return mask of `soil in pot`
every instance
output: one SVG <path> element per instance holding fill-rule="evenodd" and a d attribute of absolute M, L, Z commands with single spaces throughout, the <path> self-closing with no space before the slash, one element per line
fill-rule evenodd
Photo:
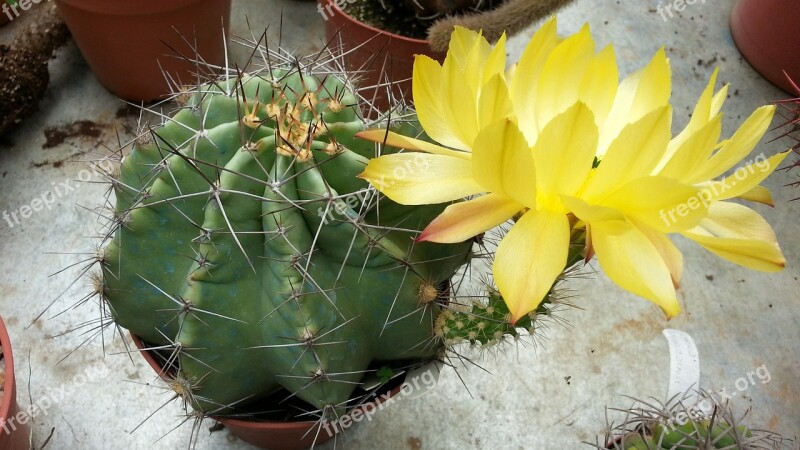
<path fill-rule="evenodd" d="M 66 27 L 56 14 L 54 5 L 49 4 L 28 13 L 37 14 L 36 21 L 31 21 L 28 26 L 17 34 L 15 39 L 7 45 L 0 43 L 0 134 L 21 121 L 28 115 L 37 109 L 39 102 L 46 92 L 49 81 L 48 63 L 54 51 L 67 41 L 69 34 Z"/>
<path fill-rule="evenodd" d="M 430 25 L 443 15 L 435 11 L 445 11 L 449 14 L 484 11 L 492 9 L 500 2 L 496 0 L 460 0 L 443 2 L 439 0 L 406 0 L 400 1 L 372 0 L 357 0 L 346 5 L 346 13 L 360 21 L 376 28 L 407 37 L 423 40 L 427 38 L 427 32 Z"/>

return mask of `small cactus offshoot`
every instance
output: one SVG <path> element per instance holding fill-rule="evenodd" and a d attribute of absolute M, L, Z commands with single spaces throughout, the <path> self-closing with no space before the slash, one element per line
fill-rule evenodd
<path fill-rule="evenodd" d="M 740 450 L 770 449 L 775 450 L 795 450 L 794 441 L 783 438 L 775 433 L 751 428 L 744 423 L 747 413 L 737 417 L 728 402 L 720 402 L 712 394 L 701 391 L 698 399 L 688 404 L 682 401 L 669 401 L 668 406 L 656 401 L 647 402 L 639 401 L 632 407 L 623 411 L 625 415 L 624 421 L 619 425 L 610 425 L 602 443 L 591 444 L 598 449 L 629 450 L 712 450 L 717 449 Z"/>

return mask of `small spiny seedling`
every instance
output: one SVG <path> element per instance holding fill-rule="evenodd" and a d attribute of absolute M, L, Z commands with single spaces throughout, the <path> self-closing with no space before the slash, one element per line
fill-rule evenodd
<path fill-rule="evenodd" d="M 621 411 L 625 413 L 624 421 L 618 426 L 610 425 L 602 443 L 590 444 L 599 449 L 628 450 L 714 450 L 718 449 L 737 450 L 795 450 L 794 441 L 782 438 L 775 433 L 751 428 L 744 424 L 747 413 L 738 418 L 729 404 L 718 401 L 712 394 L 701 391 L 697 399 L 691 402 L 678 401 L 677 396 L 665 405 L 655 401 L 651 402 L 638 401 L 633 407 Z M 683 400 L 691 397 L 684 395 Z"/>

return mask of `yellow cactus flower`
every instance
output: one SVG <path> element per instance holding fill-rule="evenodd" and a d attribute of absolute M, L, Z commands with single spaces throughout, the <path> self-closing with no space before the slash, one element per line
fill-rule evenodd
<path fill-rule="evenodd" d="M 672 139 L 671 76 L 669 62 L 662 48 L 647 66 L 620 82 L 612 46 L 597 52 L 588 27 L 562 40 L 557 37 L 554 18 L 533 35 L 518 64 L 505 72 L 505 42 L 502 38 L 493 49 L 479 33 L 456 27 L 447 57 L 442 65 L 419 55 L 414 66 L 414 100 L 421 125 L 437 145 L 382 130 L 360 132 L 360 137 L 413 151 L 372 159 L 361 176 L 390 198 L 402 204 L 442 203 L 472 197 L 469 201 L 453 203 L 422 232 L 418 240 L 446 243 L 463 241 L 514 218 L 518 219 L 498 246 L 491 271 L 515 321 L 537 307 L 566 266 L 571 235 L 576 227 L 586 228 L 588 255 L 596 255 L 603 270 L 618 285 L 657 304 L 671 318 L 681 310 L 675 292 L 681 276 L 682 256 L 666 235 L 679 232 L 727 260 L 758 270 L 778 270 L 785 264 L 771 227 L 757 213 L 741 205 L 723 202 L 735 197 L 769 203 L 769 192 L 759 185 L 779 164 L 785 153 L 744 166 L 727 179 L 714 180 L 747 156 L 764 134 L 775 108 L 759 108 L 728 141 L 719 142 L 721 110 L 726 88 L 714 94 L 715 73 L 699 101 L 690 124 Z M 427 170 L 396 170 L 400 167 L 423 167 Z"/>

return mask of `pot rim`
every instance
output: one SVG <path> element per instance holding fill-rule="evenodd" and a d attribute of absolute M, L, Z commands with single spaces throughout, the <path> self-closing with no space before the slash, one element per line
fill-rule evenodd
<path fill-rule="evenodd" d="M 403 41 L 410 44 L 430 46 L 428 40 L 413 38 L 393 33 L 373 26 L 365 23 L 346 13 L 346 11 L 338 7 L 334 0 L 320 0 L 323 4 L 330 5 L 332 10 L 350 24 L 357 26 L 377 34 L 385 35 L 397 40 Z"/>
<path fill-rule="evenodd" d="M 208 417 L 221 423 L 227 427 L 242 428 L 246 428 L 256 430 L 306 430 L 312 426 L 316 427 L 320 422 L 316 420 L 300 421 L 260 421 L 221 417 L 212 415 Z M 129 332 L 129 334 L 134 344 L 151 368 L 156 371 L 161 379 L 167 381 L 171 379 L 152 355 L 139 336 Z M 385 399 L 381 397 L 371 401 L 377 405 L 390 398 L 394 397 L 402 390 L 402 384 L 390 391 L 391 395 Z M 353 406 L 353 409 L 348 414 L 357 409 L 363 407 L 363 405 Z"/>
<path fill-rule="evenodd" d="M 161 14 L 185 8 L 193 4 L 204 0 L 171 0 L 167 1 L 159 0 L 138 0 L 134 1 L 124 0 L 55 0 L 57 4 L 62 4 L 82 11 L 89 14 L 134 16 L 145 15 Z"/>
<path fill-rule="evenodd" d="M 13 357 L 10 339 L 5 323 L 0 315 L 0 346 L 2 346 L 2 359 L 4 367 L 5 378 L 3 385 L 3 391 L 2 402 L 0 402 L 0 430 L 7 421 L 12 402 L 16 402 L 15 395 L 15 385 Z"/>

